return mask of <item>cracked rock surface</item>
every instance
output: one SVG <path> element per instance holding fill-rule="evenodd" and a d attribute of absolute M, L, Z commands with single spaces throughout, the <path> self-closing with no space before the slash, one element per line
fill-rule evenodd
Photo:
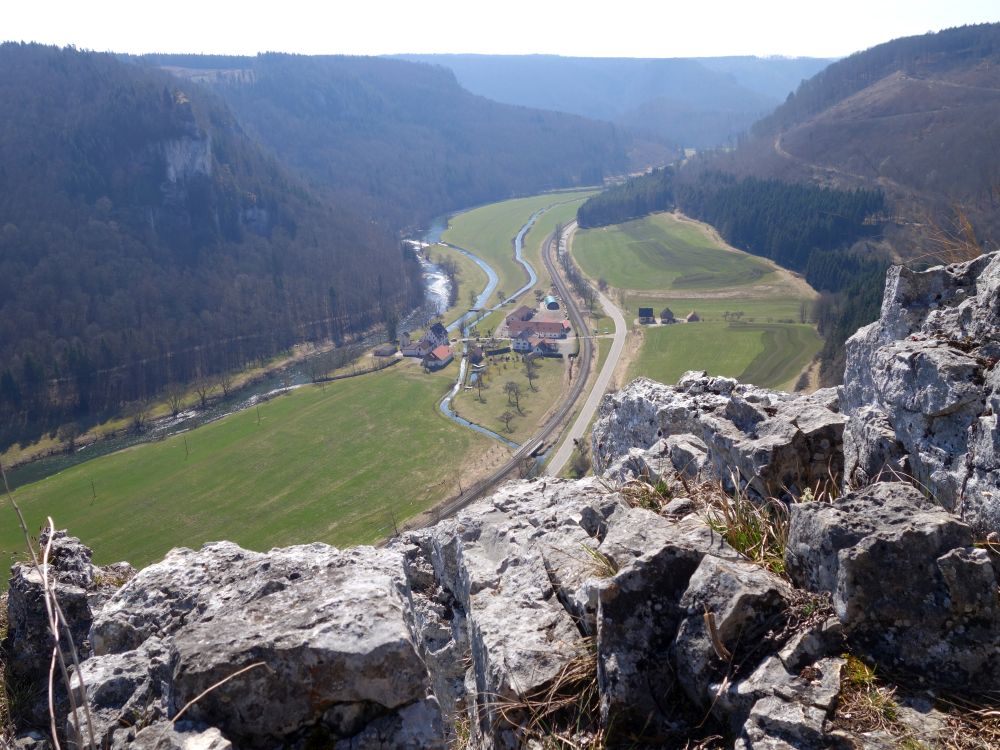
<path fill-rule="evenodd" d="M 912 477 L 943 505 L 983 531 L 1000 530 L 1000 434 L 997 421 L 1000 403 L 1000 253 L 993 253 L 965 263 L 936 267 L 920 273 L 896 266 L 888 272 L 880 319 L 858 331 L 846 344 L 847 362 L 840 406 L 849 419 L 845 434 L 845 470 L 848 481 L 863 484 L 874 480 L 891 481 L 902 475 Z"/>

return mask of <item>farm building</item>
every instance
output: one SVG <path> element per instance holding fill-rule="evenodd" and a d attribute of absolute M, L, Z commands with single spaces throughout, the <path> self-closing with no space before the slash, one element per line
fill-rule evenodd
<path fill-rule="evenodd" d="M 649 307 L 640 307 L 638 310 L 638 319 L 640 324 L 655 324 L 656 320 L 653 308 Z"/>
<path fill-rule="evenodd" d="M 536 354 L 544 356 L 559 355 L 559 347 L 557 343 L 535 336 L 528 339 L 531 346 L 531 351 Z"/>
<path fill-rule="evenodd" d="M 521 333 L 525 331 L 538 336 L 546 338 L 565 338 L 568 334 L 571 328 L 569 321 L 565 320 L 559 321 L 539 321 L 531 320 L 521 321 L 516 320 L 512 321 L 508 321 L 508 330 L 509 336 L 513 339 Z"/>
<path fill-rule="evenodd" d="M 693 322 L 697 322 L 702 321 L 700 317 L 697 313 L 693 310 L 685 317 L 685 321 L 689 323 Z"/>
<path fill-rule="evenodd" d="M 549 295 L 545 297 L 544 302 L 545 307 L 549 310 L 556 310 L 560 309 L 560 305 L 558 300 L 554 295 Z"/>
<path fill-rule="evenodd" d="M 530 320 L 534 314 L 534 310 L 522 304 L 506 317 L 506 322 L 509 326 L 513 322 L 522 322 Z"/>
<path fill-rule="evenodd" d="M 516 335 L 512 336 L 511 341 L 511 348 L 516 352 L 524 353 L 532 351 L 531 339 L 535 337 L 532 332 L 528 330 L 523 330 Z"/>
<path fill-rule="evenodd" d="M 449 343 L 449 338 L 447 330 L 440 322 L 436 322 L 418 342 L 414 342 L 408 332 L 404 332 L 400 338 L 400 350 L 403 356 L 424 358 L 436 348 Z"/>
<path fill-rule="evenodd" d="M 401 345 L 400 350 L 403 356 L 422 358 L 426 356 L 435 348 L 433 343 L 425 338 L 415 342 L 410 339 L 408 335 L 404 335 L 404 339 L 401 339 Z"/>
<path fill-rule="evenodd" d="M 660 314 L 660 322 L 663 324 L 672 324 L 677 322 L 673 313 L 670 309 L 665 307 Z"/>
<path fill-rule="evenodd" d="M 431 341 L 437 346 L 449 343 L 449 335 L 446 328 L 439 322 L 435 322 L 431 327 L 425 337 Z"/>
<path fill-rule="evenodd" d="M 446 345 L 442 345 L 433 349 L 424 359 L 424 363 L 428 370 L 433 370 L 441 369 L 452 361 L 453 355 L 451 348 Z"/>

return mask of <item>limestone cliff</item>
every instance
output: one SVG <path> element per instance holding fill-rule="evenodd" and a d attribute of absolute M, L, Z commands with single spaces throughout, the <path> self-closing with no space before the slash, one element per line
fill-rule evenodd
<path fill-rule="evenodd" d="M 842 389 L 795 396 L 688 372 L 675 387 L 639 380 L 605 399 L 592 437 L 599 479 L 516 481 L 433 527 L 405 533 L 380 549 L 304 545 L 258 553 L 224 542 L 174 551 L 115 590 L 79 541 L 59 534 L 51 571 L 73 624 L 71 636 L 86 659 L 70 683 L 73 696 L 90 708 L 90 721 L 69 715 L 63 726 L 69 744 L 93 731 L 98 746 L 115 748 L 345 748 L 687 747 L 786 748 L 889 747 L 904 740 L 943 747 L 962 722 L 933 702 L 940 691 L 1000 692 L 1000 615 L 996 545 L 982 542 L 998 525 L 997 428 L 1000 254 L 920 274 L 898 269 L 890 275 L 881 319 L 848 342 L 848 381 Z M 38 571 L 16 565 L 10 595 L 12 672 L 27 684 L 43 685 L 48 652 Z M 772 509 L 782 534 L 776 557 L 759 557 L 723 523 L 724 491 Z M 874 726 L 863 723 L 851 702 L 859 687 L 845 659 L 862 660 L 906 687 L 884 698 L 893 707 Z"/>

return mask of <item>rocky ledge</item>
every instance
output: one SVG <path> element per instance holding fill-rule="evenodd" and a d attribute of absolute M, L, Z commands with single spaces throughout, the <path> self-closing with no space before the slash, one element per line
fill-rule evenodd
<path fill-rule="evenodd" d="M 919 274 L 892 271 L 880 321 L 859 332 L 848 345 L 848 384 L 807 396 L 783 394 L 691 372 L 670 388 L 642 379 L 604 400 L 592 440 L 599 479 L 518 481 L 431 528 L 408 532 L 380 549 L 304 545 L 258 553 L 224 542 L 177 551 L 133 576 L 125 566 L 97 569 L 79 539 L 57 534 L 51 570 L 82 664 L 56 702 L 66 743 L 115 748 L 498 748 L 567 746 L 792 748 L 946 746 L 965 725 L 936 701 L 942 695 L 1000 692 L 1000 630 L 997 449 L 998 255 Z M 9 592 L 8 678 L 37 692 L 22 699 L 22 721 L 47 729 L 45 683 L 50 655 L 39 572 L 18 564 Z M 767 509 L 777 534 L 764 545 L 730 524 L 736 502 Z M 22 748 L 45 746 L 38 734 L 21 737 Z M 68 715 L 71 695 L 90 712 Z"/>

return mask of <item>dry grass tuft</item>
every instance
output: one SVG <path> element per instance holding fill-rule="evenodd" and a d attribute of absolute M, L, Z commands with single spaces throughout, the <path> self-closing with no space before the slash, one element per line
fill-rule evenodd
<path fill-rule="evenodd" d="M 846 663 L 842 670 L 841 681 L 841 691 L 835 716 L 835 720 L 844 727 L 855 732 L 883 731 L 898 737 L 905 735 L 905 730 L 899 721 L 899 708 L 894 698 L 896 689 L 883 686 L 876 677 L 875 670 L 858 658 L 850 654 L 845 654 Z"/>
<path fill-rule="evenodd" d="M 940 698 L 938 708 L 947 714 L 945 735 L 939 738 L 937 744 L 945 750 L 994 750 L 1000 746 L 1000 707 L 995 703 L 990 706 L 982 706 L 962 698 Z"/>
<path fill-rule="evenodd" d="M 590 558 L 595 576 L 599 578 L 611 578 L 619 572 L 620 566 L 612 559 L 598 549 L 585 544 L 580 545 L 586 555 Z"/>
<path fill-rule="evenodd" d="M 624 500 L 629 506 L 643 508 L 659 513 L 663 506 L 673 497 L 666 482 L 660 479 L 654 484 L 650 483 L 647 479 L 634 479 L 627 482 L 618 490 Z"/>
<path fill-rule="evenodd" d="M 784 555 L 788 539 L 790 517 L 786 504 L 773 498 L 760 502 L 753 501 L 743 491 L 730 496 L 719 486 L 713 491 L 698 496 L 705 504 L 705 521 L 713 530 L 722 535 L 728 544 L 752 561 L 779 575 L 784 575 Z"/>
<path fill-rule="evenodd" d="M 507 724 L 518 728 L 522 747 L 537 743 L 542 748 L 557 750 L 583 748 L 602 750 L 606 747 L 604 732 L 599 723 L 599 694 L 597 682 L 597 663 L 596 644 L 590 638 L 581 640 L 577 647 L 575 656 L 566 663 L 551 684 L 532 694 L 499 701 L 497 707 L 501 717 Z"/>
<path fill-rule="evenodd" d="M 910 263 L 935 263 L 944 265 L 969 261 L 988 251 L 979 240 L 968 214 L 961 205 L 955 204 L 952 209 L 954 215 L 946 225 L 931 217 L 926 221 L 929 228 L 929 248 L 927 252 L 911 259 Z"/>

